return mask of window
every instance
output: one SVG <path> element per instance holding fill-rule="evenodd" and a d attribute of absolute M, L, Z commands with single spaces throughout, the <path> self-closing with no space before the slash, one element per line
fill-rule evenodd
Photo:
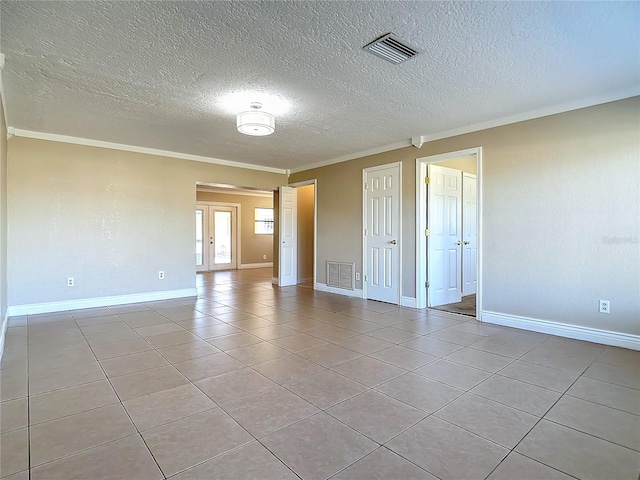
<path fill-rule="evenodd" d="M 259 234 L 272 235 L 274 227 L 273 210 L 272 208 L 255 208 L 255 226 L 254 233 Z"/>

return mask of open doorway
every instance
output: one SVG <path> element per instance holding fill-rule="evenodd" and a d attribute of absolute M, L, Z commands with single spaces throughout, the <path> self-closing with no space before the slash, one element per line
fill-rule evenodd
<path fill-rule="evenodd" d="M 274 209 L 276 213 L 276 223 L 274 245 L 274 270 L 273 283 L 280 286 L 303 285 L 315 288 L 316 268 L 316 239 L 317 213 L 316 180 L 310 180 L 282 187 L 277 191 L 274 197 Z"/>
<path fill-rule="evenodd" d="M 481 216 L 481 148 L 472 149 L 417 159 L 417 259 L 417 307 L 422 308 L 427 307 L 480 318 L 481 306 L 480 274 L 481 268 L 479 251 Z"/>
<path fill-rule="evenodd" d="M 218 270 L 269 268 L 273 267 L 273 225 L 273 192 L 245 187 L 206 183 L 197 183 L 196 188 L 195 231 L 195 271 L 200 273 Z"/>

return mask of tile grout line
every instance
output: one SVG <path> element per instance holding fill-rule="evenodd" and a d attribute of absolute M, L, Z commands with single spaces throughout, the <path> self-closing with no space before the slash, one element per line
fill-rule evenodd
<path fill-rule="evenodd" d="M 120 406 L 127 416 L 127 417 L 136 431 L 137 435 L 142 441 L 149 454 L 153 460 L 164 479 L 167 478 L 155 457 L 151 451 L 140 431 L 125 407 L 122 400 L 100 362 L 95 354 L 92 346 L 88 341 L 84 333 L 80 328 L 80 330 L 93 354 L 101 370 L 109 384 L 118 401 Z M 86 449 L 81 451 L 87 451 L 100 446 L 127 438 L 126 436 L 109 442 Z M 122 320 L 120 316 L 117 313 L 116 316 Z M 75 452 L 74 454 L 82 453 L 80 452 Z"/>

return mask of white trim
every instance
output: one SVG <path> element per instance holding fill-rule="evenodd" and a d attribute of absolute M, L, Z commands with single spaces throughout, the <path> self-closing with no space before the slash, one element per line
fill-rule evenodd
<path fill-rule="evenodd" d="M 237 269 L 253 269 L 264 268 L 273 267 L 273 262 L 265 262 L 261 263 L 240 264 Z"/>
<path fill-rule="evenodd" d="M 364 233 L 367 222 L 367 191 L 364 187 L 368 182 L 368 173 L 397 166 L 399 174 L 399 222 L 398 245 L 399 267 L 398 292 L 397 290 L 398 305 L 401 304 L 402 292 L 403 256 L 403 250 L 402 246 L 403 242 L 402 219 L 402 199 L 403 195 L 402 188 L 402 182 L 403 178 L 402 171 L 402 162 L 395 162 L 366 168 L 362 169 L 362 181 L 361 185 L 362 193 L 362 220 L 361 224 L 362 242 L 362 286 L 363 298 L 367 299 L 367 283 L 364 279 L 368 266 L 367 237 Z"/>
<path fill-rule="evenodd" d="M 440 132 L 414 137 L 414 139 L 420 139 L 420 143 L 422 144 L 442 139 L 502 126 L 567 112 L 621 100 L 633 97 L 640 95 L 640 87 L 636 87 L 631 88 L 590 98 L 539 109 L 513 115 Z"/>
<path fill-rule="evenodd" d="M 482 322 L 482 273 L 483 269 L 482 262 L 483 257 L 482 252 L 483 199 L 482 176 L 482 146 L 420 158 L 416 158 L 416 308 L 427 308 L 427 297 L 425 285 L 427 278 L 426 272 L 427 260 L 427 242 L 424 233 L 426 229 L 427 188 L 424 181 L 427 171 L 427 165 L 457 158 L 475 156 L 477 164 L 477 191 L 477 263 L 476 267 L 477 277 L 476 308 L 476 319 Z"/>
<path fill-rule="evenodd" d="M 203 193 L 217 194 L 228 195 L 236 195 L 250 197 L 273 198 L 273 193 L 263 192 L 251 192 L 247 190 L 242 190 L 231 188 L 224 188 L 208 187 L 205 185 L 198 183 L 196 185 L 196 192 Z"/>
<path fill-rule="evenodd" d="M 196 201 L 195 209 L 197 209 L 199 205 L 211 207 L 227 207 L 236 208 L 236 226 L 235 245 L 236 259 L 235 265 L 230 269 L 238 269 L 241 261 L 241 223 L 242 219 L 241 204 L 239 203 L 220 202 L 210 201 Z M 210 270 L 204 269 L 198 270 L 198 266 L 196 264 L 196 273 L 205 273 L 217 270 Z M 194 233 L 194 241 L 195 239 L 195 231 Z M 208 269 L 211 265 L 207 265 Z M 204 260 L 203 265 L 204 267 Z"/>
<path fill-rule="evenodd" d="M 413 308 L 417 308 L 416 305 L 416 298 L 412 297 L 408 297 L 402 296 L 401 299 L 401 306 L 406 307 Z"/>
<path fill-rule="evenodd" d="M 394 150 L 410 146 L 412 145 L 411 140 L 406 140 L 404 141 L 359 152 L 338 157 L 314 163 L 315 164 L 305 165 L 288 170 L 292 174 L 310 170 L 348 161 L 359 158 L 369 156 Z"/>
<path fill-rule="evenodd" d="M 8 326 L 9 317 L 8 313 L 8 309 L 7 311 L 2 319 L 2 323 L 0 327 L 0 360 L 1 362 L 2 358 L 4 352 L 4 349 L 6 334 Z"/>
<path fill-rule="evenodd" d="M 313 185 L 314 189 L 314 222 L 313 265 L 313 277 L 311 280 L 313 283 L 315 289 L 317 277 L 317 238 L 318 226 L 317 222 L 318 202 L 317 191 L 318 193 L 317 183 L 317 179 L 312 179 L 293 183 L 288 185 L 296 188 L 306 186 Z M 303 281 L 297 283 L 309 283 L 303 280 Z"/>
<path fill-rule="evenodd" d="M 13 133 L 17 137 L 21 137 L 37 139 L 103 148 L 146 154 L 221 165 L 237 168 L 255 170 L 273 173 L 284 174 L 288 174 L 287 170 L 283 169 L 250 164 L 216 158 L 169 151 L 145 147 L 115 143 L 77 137 L 48 133 L 31 131 L 15 128 Z"/>
<path fill-rule="evenodd" d="M 320 291 L 335 294 L 351 297 L 360 298 L 364 298 L 363 294 L 363 290 L 357 289 L 351 290 L 334 287 L 327 286 L 326 284 L 317 282 L 314 289 Z"/>
<path fill-rule="evenodd" d="M 512 315 L 489 311 L 483 311 L 483 322 L 554 335 L 569 338 L 636 350 L 640 350 L 640 335 L 636 335 L 568 324 Z"/>
<path fill-rule="evenodd" d="M 7 129 L 7 139 L 13 135 L 13 130 L 9 132 L 8 120 L 7 111 L 7 105 L 2 76 L 2 71 L 4 67 L 5 63 L 5 55 L 0 53 L 0 97 L 2 104 L 2 113 L 4 117 L 4 122 Z M 0 359 L 1 357 L 1 351 L 0 349 Z"/>
<path fill-rule="evenodd" d="M 188 289 L 169 290 L 153 292 L 81 299 L 53 302 L 9 306 L 7 309 L 7 316 L 16 316 L 33 314 L 48 313 L 71 310 L 109 306 L 125 304 L 146 302 L 188 297 L 197 297 L 198 292 L 196 288 L 186 288 Z"/>
<path fill-rule="evenodd" d="M 307 165 L 294 168 L 289 170 L 290 173 L 297 173 L 348 161 L 354 159 L 386 152 L 410 146 L 421 147 L 425 143 L 437 140 L 479 131 L 534 119 L 617 101 L 640 95 L 640 87 L 634 87 L 624 90 L 597 96 L 582 100 L 530 111 L 448 130 L 425 135 L 415 136 L 408 140 L 326 160 Z"/>

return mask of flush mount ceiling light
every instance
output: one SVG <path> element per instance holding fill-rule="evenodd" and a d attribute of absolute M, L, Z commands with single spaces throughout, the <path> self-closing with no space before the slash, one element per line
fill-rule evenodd
<path fill-rule="evenodd" d="M 262 111 L 262 104 L 259 102 L 252 102 L 248 111 L 243 111 L 237 115 L 237 129 L 240 133 L 253 136 L 265 136 L 274 133 L 275 129 L 275 118 L 272 114 Z"/>

